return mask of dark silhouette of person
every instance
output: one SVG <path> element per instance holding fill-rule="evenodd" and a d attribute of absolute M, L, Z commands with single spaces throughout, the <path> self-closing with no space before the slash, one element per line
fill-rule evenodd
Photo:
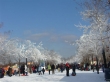
<path fill-rule="evenodd" d="M 52 73 L 53 74 L 54 74 L 55 66 L 53 63 L 51 67 Z"/>
<path fill-rule="evenodd" d="M 72 70 L 75 74 L 75 72 L 76 67 L 74 63 L 72 66 Z"/>
<path fill-rule="evenodd" d="M 43 67 L 42 71 L 44 76 L 45 69 Z"/>
<path fill-rule="evenodd" d="M 66 63 L 66 76 L 69 76 L 69 70 L 70 66 L 69 63 Z"/>

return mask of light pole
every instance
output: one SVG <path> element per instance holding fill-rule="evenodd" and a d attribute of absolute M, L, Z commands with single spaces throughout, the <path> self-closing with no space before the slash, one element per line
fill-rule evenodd
<path fill-rule="evenodd" d="M 105 55 L 105 51 L 103 47 L 102 52 L 104 63 L 104 68 L 107 68 L 106 59 Z"/>
<path fill-rule="evenodd" d="M 107 68 L 106 59 L 104 46 L 104 41 L 102 39 L 102 43 L 103 47 L 102 52 L 104 63 L 104 68 Z"/>
<path fill-rule="evenodd" d="M 26 58 L 26 67 L 27 65 L 27 56 Z"/>
<path fill-rule="evenodd" d="M 98 59 L 96 55 L 97 66 L 96 64 L 97 74 L 99 74 L 99 70 L 98 61 Z"/>
<path fill-rule="evenodd" d="M 19 77 L 20 75 L 20 54 L 19 56 Z"/>
<path fill-rule="evenodd" d="M 92 68 L 94 73 L 94 65 L 93 60 L 94 62 L 93 55 L 92 53 Z"/>
<path fill-rule="evenodd" d="M 45 58 L 45 70 L 47 66 L 47 58 Z"/>

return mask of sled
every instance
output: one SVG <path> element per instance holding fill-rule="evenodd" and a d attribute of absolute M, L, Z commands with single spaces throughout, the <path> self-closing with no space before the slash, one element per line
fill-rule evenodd
<path fill-rule="evenodd" d="M 29 76 L 27 75 L 20 75 L 23 76 Z"/>
<path fill-rule="evenodd" d="M 76 73 L 75 72 L 71 72 L 73 73 L 70 75 L 75 76 L 76 76 Z"/>

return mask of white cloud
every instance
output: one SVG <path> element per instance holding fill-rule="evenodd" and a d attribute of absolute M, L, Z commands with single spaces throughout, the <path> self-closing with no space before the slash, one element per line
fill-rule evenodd
<path fill-rule="evenodd" d="M 65 41 L 72 42 L 72 41 L 75 41 L 77 39 L 77 36 L 74 35 L 69 35 L 69 34 L 68 35 L 53 34 L 54 33 L 44 32 L 44 33 L 29 34 L 29 33 L 33 33 L 31 31 L 26 31 L 25 33 L 27 33 L 28 35 L 31 35 L 26 38 L 30 40 L 34 40 L 35 41 L 41 40 L 42 41 L 43 38 L 45 40 L 45 39 L 48 39 L 50 42 L 65 42 Z M 45 39 L 44 38 L 45 38 Z"/>
<path fill-rule="evenodd" d="M 55 42 L 59 42 L 57 41 L 64 42 L 66 41 L 67 42 L 72 42 L 76 40 L 77 38 L 77 36 L 73 35 L 63 35 L 53 34 L 55 35 L 51 35 L 50 40 L 50 41 Z"/>
<path fill-rule="evenodd" d="M 32 35 L 28 37 L 28 39 L 36 41 L 42 38 L 49 36 L 49 33 L 39 33 L 37 34 L 32 34 Z"/>
<path fill-rule="evenodd" d="M 74 35 L 66 35 L 62 36 L 62 38 L 65 42 L 65 40 L 68 41 L 72 41 L 76 39 L 76 36 Z"/>

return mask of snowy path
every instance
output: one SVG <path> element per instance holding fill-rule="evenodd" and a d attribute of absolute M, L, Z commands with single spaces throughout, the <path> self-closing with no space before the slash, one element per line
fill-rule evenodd
<path fill-rule="evenodd" d="M 17 76 L 13 76 L 11 77 L 5 76 L 4 78 L 0 79 L 0 82 L 105 82 L 104 77 L 104 73 L 100 72 L 98 75 L 95 71 L 94 73 L 91 71 L 80 71 L 78 70 L 76 71 L 77 75 L 75 76 L 71 76 L 67 77 L 66 75 L 66 71 L 65 71 L 62 73 L 56 71 L 55 74 L 52 75 L 52 74 L 49 75 L 47 71 L 46 71 L 44 75 L 33 74 L 29 74 L 29 76 L 19 76 L 21 77 Z M 71 74 L 71 69 L 70 72 Z"/>

